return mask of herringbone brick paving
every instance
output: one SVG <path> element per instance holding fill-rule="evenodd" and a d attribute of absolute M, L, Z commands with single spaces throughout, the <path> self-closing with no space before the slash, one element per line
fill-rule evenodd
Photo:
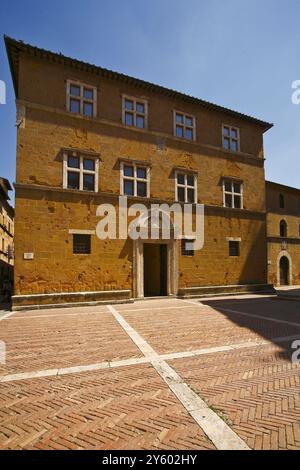
<path fill-rule="evenodd" d="M 60 376 L 0 383 L 0 449 L 208 449 L 214 446 L 172 393 L 150 364 L 145 364 Z M 201 396 L 232 428 L 252 449 L 300 449 L 300 402 L 299 365 L 291 364 L 291 342 L 271 342 L 267 345 L 168 361 L 193 390 Z M 256 296 L 255 298 L 213 300 L 203 307 L 178 300 L 155 300 L 115 306 L 128 323 L 143 336 L 158 353 L 177 352 L 229 344 L 287 336 L 300 336 L 300 328 L 230 313 L 224 309 L 238 310 L 293 322 L 299 322 L 299 303 L 269 301 Z M 26 312 L 17 313 L 0 323 L 0 338 L 8 343 L 8 364 L 2 368 L 2 374 L 87 364 L 110 360 L 141 357 L 140 352 L 105 307 L 88 307 Z"/>
<path fill-rule="evenodd" d="M 191 387 L 199 394 L 224 417 L 238 435 L 247 443 L 249 447 L 257 450 L 300 449 L 300 366 L 292 363 L 288 348 L 291 344 L 284 344 L 282 348 L 276 345 L 270 345 L 257 348 L 212 354 L 197 358 L 172 361 L 171 363 Z"/>
<path fill-rule="evenodd" d="M 290 325 L 274 323 L 254 318 L 240 316 L 236 314 L 221 314 L 216 307 L 204 306 L 200 307 L 196 305 L 172 300 L 172 309 L 153 310 L 139 311 L 141 303 L 136 304 L 135 311 L 132 306 L 127 312 L 123 306 L 122 315 L 151 345 L 160 354 L 210 347 L 219 346 L 264 339 L 268 339 L 296 334 L 300 334 L 300 318 L 299 322 L 299 328 Z M 255 311 L 272 312 L 274 307 L 281 308 L 280 303 L 261 300 L 260 305 L 255 301 Z M 248 304 L 254 300 L 247 300 Z M 235 304 L 234 309 L 238 309 Z"/>
<path fill-rule="evenodd" d="M 7 344 L 7 358 L 6 365 L 0 365 L 0 375 L 25 371 L 75 366 L 116 359 L 122 359 L 141 356 L 140 352 L 111 315 L 100 306 L 99 312 L 76 315 L 63 315 L 63 311 L 52 316 L 47 312 L 43 313 L 39 312 L 39 316 L 22 314 L 17 317 L 13 316 L 0 322 L 0 339 Z"/>
<path fill-rule="evenodd" d="M 0 413 L 0 448 L 5 449 L 90 449 L 94 448 L 101 449 L 213 449 L 214 447 L 150 365 L 144 366 L 133 366 L 112 371 L 104 371 L 85 374 L 1 384 L 0 389 L 1 408 Z"/>

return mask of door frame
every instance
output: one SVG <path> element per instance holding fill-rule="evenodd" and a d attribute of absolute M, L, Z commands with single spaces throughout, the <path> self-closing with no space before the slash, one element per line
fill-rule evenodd
<path fill-rule="evenodd" d="M 289 269 L 288 278 L 289 283 L 288 285 L 292 286 L 293 284 L 292 264 L 292 259 L 290 255 L 286 250 L 282 250 L 279 254 L 277 258 L 277 286 L 281 286 L 280 269 L 280 261 L 282 257 L 286 257 L 288 259 L 289 263 Z"/>
<path fill-rule="evenodd" d="M 133 297 L 137 299 L 144 299 L 144 243 L 152 244 L 167 245 L 167 296 L 173 296 L 177 295 L 178 289 L 178 242 L 174 239 L 168 240 L 160 239 L 156 240 L 150 239 L 144 240 L 139 238 L 139 239 L 133 241 Z"/>

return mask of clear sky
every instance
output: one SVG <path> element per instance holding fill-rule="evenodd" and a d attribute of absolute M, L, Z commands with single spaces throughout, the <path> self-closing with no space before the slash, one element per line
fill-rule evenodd
<path fill-rule="evenodd" d="M 152 82 L 166 86 L 274 123 L 275 127 L 265 135 L 266 175 L 267 179 L 298 187 L 300 176 L 300 105 L 291 104 L 292 82 L 300 78 L 300 4 L 299 0 L 95 0 L 77 1 L 73 0 L 0 0 L 0 32 L 32 44 Z M 0 53 L 0 79 L 7 83 L 7 105 L 0 105 L 0 175 L 15 181 L 15 158 L 16 138 L 14 94 L 3 40 L 1 36 Z"/>

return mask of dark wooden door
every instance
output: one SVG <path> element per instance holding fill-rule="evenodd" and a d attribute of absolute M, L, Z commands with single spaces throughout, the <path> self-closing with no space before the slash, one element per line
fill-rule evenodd
<path fill-rule="evenodd" d="M 160 295 L 162 296 L 166 296 L 167 294 L 167 245 L 160 245 Z"/>
<path fill-rule="evenodd" d="M 280 285 L 284 286 L 289 285 L 289 262 L 288 258 L 284 256 L 280 260 Z"/>

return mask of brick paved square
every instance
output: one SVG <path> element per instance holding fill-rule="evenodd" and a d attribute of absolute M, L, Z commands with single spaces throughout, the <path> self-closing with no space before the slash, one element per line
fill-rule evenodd
<path fill-rule="evenodd" d="M 150 365 L 146 365 L 84 374 L 78 374 L 56 378 L 45 378 L 19 382 L 0 384 L 0 398 L 1 402 L 0 419 L 0 448 L 5 449 L 154 449 L 214 449 L 214 447 Z"/>
<path fill-rule="evenodd" d="M 0 449 L 212 449 L 221 447 L 213 443 L 215 422 L 205 429 L 205 409 L 195 414 L 190 410 L 197 409 L 192 396 L 199 397 L 210 412 L 250 449 L 300 449 L 300 365 L 291 362 L 291 345 L 294 338 L 300 338 L 299 302 L 276 301 L 261 295 L 229 298 L 207 299 L 202 302 L 171 299 L 146 300 L 132 304 L 81 308 L 20 312 L 0 321 L 0 340 L 7 342 L 7 364 L 1 367 L 0 386 Z M 158 373 L 159 367 L 170 375 L 179 374 L 180 382 L 163 379 Z M 76 366 L 92 366 L 105 363 L 106 368 L 80 372 Z M 73 370 L 60 369 L 59 375 L 50 375 L 47 369 L 73 367 Z M 148 356 L 140 351 L 146 346 L 150 348 Z M 159 361 L 160 366 L 155 369 L 153 360 Z M 176 385 L 175 390 L 169 385 L 173 381 Z M 39 377 L 27 376 L 35 372 Z M 153 359 L 153 351 L 159 355 Z"/>
<path fill-rule="evenodd" d="M 78 308 L 74 309 L 62 309 L 42 311 L 36 311 L 19 313 L 1 321 L 0 326 L 0 339 L 6 343 L 7 353 L 7 362 L 5 366 L 0 365 L 0 374 L 16 373 L 36 370 L 75 366 L 125 358 L 140 357 L 141 353 L 107 310 L 106 306 L 87 309 Z"/>

